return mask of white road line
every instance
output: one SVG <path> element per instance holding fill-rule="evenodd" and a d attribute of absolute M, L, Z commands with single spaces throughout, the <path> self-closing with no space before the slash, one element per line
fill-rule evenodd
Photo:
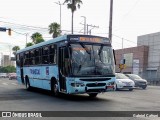
<path fill-rule="evenodd" d="M 19 85 L 15 83 L 10 83 L 14 85 Z"/>
<path fill-rule="evenodd" d="M 4 85 L 9 85 L 6 83 L 1 83 Z"/>

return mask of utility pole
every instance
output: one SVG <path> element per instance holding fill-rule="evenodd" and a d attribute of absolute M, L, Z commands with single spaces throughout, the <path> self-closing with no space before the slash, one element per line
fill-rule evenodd
<path fill-rule="evenodd" d="M 113 0 L 110 0 L 110 11 L 109 24 L 109 39 L 112 44 L 112 24 L 113 10 Z"/>
<path fill-rule="evenodd" d="M 99 26 L 91 25 L 87 24 L 87 35 L 90 34 L 91 36 L 91 30 L 95 28 L 99 28 Z M 92 27 L 89 31 L 89 26 Z"/>
<path fill-rule="evenodd" d="M 84 16 L 80 16 L 84 18 L 84 25 L 83 23 L 84 27 L 84 36 L 86 33 L 86 17 Z"/>
<path fill-rule="evenodd" d="M 123 45 L 124 39 L 122 37 L 122 48 L 123 50 Z"/>

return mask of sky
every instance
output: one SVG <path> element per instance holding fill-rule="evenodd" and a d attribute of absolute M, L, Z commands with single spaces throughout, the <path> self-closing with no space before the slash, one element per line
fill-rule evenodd
<path fill-rule="evenodd" d="M 48 34 L 48 25 L 53 22 L 60 23 L 60 6 L 54 3 L 60 1 L 61 4 L 65 0 L 0 0 L 0 27 L 10 28 L 14 31 L 10 37 L 7 32 L 0 32 L 0 53 L 7 54 L 11 54 L 12 52 L 11 50 L 13 46 L 17 45 L 24 49 L 26 42 L 31 42 L 30 36 L 36 32 L 40 32 L 43 36 L 45 40 L 51 39 L 51 35 Z M 160 0 L 113 0 L 113 25 L 112 30 L 113 28 L 112 34 L 113 32 L 112 44 L 114 49 L 122 49 L 122 37 L 123 39 L 123 48 L 136 46 L 137 40 L 137 36 L 158 32 L 160 31 Z M 86 24 L 98 26 L 98 28 L 93 28 L 89 27 L 89 30 L 92 29 L 92 34 L 100 36 L 108 37 L 109 18 L 110 0 L 82 0 L 83 4 L 82 4 L 80 9 L 78 9 L 74 14 L 74 33 L 79 33 L 80 35 L 83 31 L 84 18 L 80 16 L 86 16 Z M 61 17 L 62 22 L 61 27 L 64 34 L 69 34 L 71 30 L 71 11 L 67 8 L 66 4 L 62 6 L 62 19 Z"/>

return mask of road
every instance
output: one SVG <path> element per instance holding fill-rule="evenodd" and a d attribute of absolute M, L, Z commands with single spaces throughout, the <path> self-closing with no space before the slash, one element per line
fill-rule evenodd
<path fill-rule="evenodd" d="M 97 98 L 89 98 L 87 94 L 81 95 L 62 95 L 58 97 L 51 96 L 51 93 L 48 91 L 36 89 L 34 89 L 30 91 L 25 90 L 25 86 L 21 85 L 18 85 L 17 81 L 15 80 L 9 80 L 6 78 L 0 78 L 0 111 L 160 111 L 160 87 L 158 86 L 150 86 L 145 90 L 140 89 L 136 89 L 132 91 L 128 91 L 122 90 L 124 91 L 109 92 L 101 94 L 98 95 Z M 140 119 L 148 120 L 149 118 L 136 118 L 136 119 Z M 131 120 L 135 118 L 123 118 L 123 120 L 127 119 Z M 111 119 L 119 120 L 119 118 L 113 118 Z M 154 118 L 154 120 L 156 120 L 160 119 L 160 118 Z M 68 118 L 70 120 L 74 118 Z M 92 118 L 86 118 L 90 120 Z M 98 118 L 93 118 L 92 120 L 96 119 Z M 61 118 L 56 118 L 59 119 Z"/>

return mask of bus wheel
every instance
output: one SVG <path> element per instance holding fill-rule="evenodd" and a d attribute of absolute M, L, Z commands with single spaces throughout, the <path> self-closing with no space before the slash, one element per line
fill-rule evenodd
<path fill-rule="evenodd" d="M 59 92 L 58 91 L 58 86 L 56 82 L 57 81 L 54 81 L 51 87 L 51 90 L 54 96 L 58 96 Z"/>
<path fill-rule="evenodd" d="M 29 80 L 30 79 L 26 78 L 26 84 L 25 85 L 27 90 L 30 90 L 31 87 L 30 86 Z"/>
<path fill-rule="evenodd" d="M 98 93 L 89 93 L 89 97 L 94 98 L 96 97 Z"/>

